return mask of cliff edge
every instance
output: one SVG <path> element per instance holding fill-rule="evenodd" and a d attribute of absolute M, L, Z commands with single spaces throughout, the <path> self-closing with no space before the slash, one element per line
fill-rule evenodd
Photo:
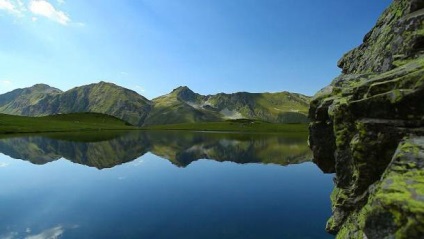
<path fill-rule="evenodd" d="M 309 143 L 314 155 L 314 161 L 324 172 L 335 173 L 335 188 L 331 196 L 332 204 L 332 215 L 327 224 L 327 231 L 337 234 L 337 238 L 424 238 L 424 0 L 394 0 L 378 20 L 376 25 L 365 37 L 361 45 L 343 56 L 338 65 L 342 70 L 342 74 L 329 85 L 315 95 L 310 105 L 309 116 L 311 120 Z"/>

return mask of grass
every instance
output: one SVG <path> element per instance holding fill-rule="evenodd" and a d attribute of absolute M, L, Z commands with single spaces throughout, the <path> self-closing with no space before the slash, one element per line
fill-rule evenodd
<path fill-rule="evenodd" d="M 306 124 L 276 124 L 262 121 L 245 119 L 237 120 L 232 120 L 217 122 L 208 122 L 160 125 L 148 126 L 139 128 L 131 125 L 126 122 L 115 117 L 97 113 L 74 113 L 70 114 L 63 114 L 40 117 L 30 117 L 0 114 L 0 138 L 4 137 L 11 134 L 53 133 L 60 132 L 80 132 L 73 137 L 80 138 L 85 138 L 84 132 L 92 131 L 107 130 L 123 131 L 124 130 L 174 130 L 197 131 L 211 131 L 234 132 L 271 132 L 276 133 L 281 132 L 306 133 L 308 129 Z M 110 137 L 114 137 L 116 133 L 111 133 Z"/>
<path fill-rule="evenodd" d="M 73 113 L 71 114 L 64 114 L 39 117 L 30 117 L 0 114 L 0 134 L 29 133 L 63 132 L 82 131 L 107 130 L 122 130 L 137 129 L 136 127 L 132 126 L 126 122 L 115 117 L 96 113 Z"/>
<path fill-rule="evenodd" d="M 240 120 L 231 120 L 219 122 L 208 122 L 194 123 L 180 124 L 158 125 L 147 126 L 141 128 L 149 130 L 179 130 L 202 131 L 224 131 L 247 132 L 308 132 L 308 124 L 277 124 L 254 120 L 242 119 Z"/>

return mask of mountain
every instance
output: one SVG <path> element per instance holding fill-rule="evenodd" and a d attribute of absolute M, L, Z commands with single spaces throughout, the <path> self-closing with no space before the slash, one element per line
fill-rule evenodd
<path fill-rule="evenodd" d="M 332 81 L 330 85 L 316 94 L 311 102 L 309 116 L 311 120 L 309 141 L 314 157 L 314 162 L 326 172 L 335 173 L 335 187 L 331 197 L 333 214 L 327 224 L 327 231 L 337 234 L 337 238 L 424 238 L 424 68 L 424 0 L 395 0 L 384 12 L 373 29 L 366 34 L 361 45 L 345 54 L 337 64 L 342 70 L 342 74 Z"/>
<path fill-rule="evenodd" d="M 205 101 L 203 104 L 206 108 L 214 109 L 224 116 L 227 119 L 236 119 L 240 118 L 257 119 L 277 123 L 309 122 L 306 117 L 310 98 L 300 94 L 286 92 L 272 93 L 256 93 L 238 92 L 240 93 L 226 94 L 222 93 L 215 95 L 206 96 Z"/>
<path fill-rule="evenodd" d="M 18 89 L 0 96 L 0 113 L 30 116 L 40 116 L 64 113 L 89 112 L 101 113 L 111 115 L 124 120 L 134 125 L 141 125 L 149 112 L 151 107 L 151 102 L 142 96 L 133 91 L 124 88 L 111 83 L 101 82 L 100 83 L 77 87 L 65 92 L 59 90 L 45 85 L 36 85 L 28 88 Z"/>
<path fill-rule="evenodd" d="M 156 98 L 151 101 L 131 90 L 109 83 L 102 82 L 78 87 L 64 92 L 50 86 L 41 84 L 22 89 L 18 89 L 0 96 L 0 113 L 30 116 L 40 116 L 65 113 L 88 112 L 102 113 L 117 117 L 137 126 L 150 125 L 221 121 L 229 119 L 238 119 L 242 118 L 260 120 L 276 123 L 303 123 L 308 122 L 307 113 L 310 98 L 304 95 L 286 92 L 274 93 L 252 93 L 242 92 L 231 94 L 201 95 L 194 92 L 187 87 L 178 87 L 168 94 Z"/>
<path fill-rule="evenodd" d="M 33 115 L 42 115 L 51 114 L 51 112 L 45 113 L 49 109 L 40 109 L 41 106 L 46 105 L 44 102 L 48 101 L 53 97 L 63 92 L 58 89 L 54 88 L 44 84 L 38 84 L 31 87 L 22 89 L 17 89 L 5 94 L 0 95 L 0 111 L 1 113 L 17 115 L 24 115 L 28 116 Z"/>
<path fill-rule="evenodd" d="M 200 107 L 196 107 L 197 103 L 201 103 L 204 97 L 191 91 L 188 87 L 180 87 L 175 89 L 169 94 L 153 99 L 153 108 L 146 120 L 145 125 L 171 124 L 182 123 L 190 123 L 202 121 L 221 121 L 222 119 L 219 113 Z"/>
<path fill-rule="evenodd" d="M 77 87 L 56 96 L 50 103 L 57 106 L 54 113 L 88 112 L 92 112 L 108 114 L 124 120 L 134 125 L 142 125 L 151 108 L 151 102 L 147 99 L 133 91 L 116 85 L 111 83 L 101 82 L 100 83 Z"/>
<path fill-rule="evenodd" d="M 210 121 L 217 121 L 229 119 L 239 119 L 243 118 L 263 120 L 275 123 L 303 123 L 308 122 L 306 115 L 309 104 L 309 97 L 299 94 L 286 92 L 274 93 L 252 93 L 242 92 L 231 94 L 220 93 L 215 95 L 210 95 L 204 96 L 193 92 L 187 87 L 178 87 L 169 94 L 153 99 L 153 109 L 146 120 L 145 125 L 195 122 Z"/>

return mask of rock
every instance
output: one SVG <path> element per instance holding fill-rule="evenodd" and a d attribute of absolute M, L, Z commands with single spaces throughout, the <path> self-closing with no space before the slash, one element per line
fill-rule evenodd
<path fill-rule="evenodd" d="M 424 137 L 407 138 L 400 143 L 389 165 L 379 181 L 369 187 L 370 196 L 365 206 L 351 214 L 342 227 L 338 236 L 341 238 L 356 238 L 364 234 L 369 238 L 424 238 L 424 164 Z"/>
<path fill-rule="evenodd" d="M 314 162 L 325 172 L 335 172 L 335 188 L 331 198 L 333 206 L 333 215 L 327 223 L 327 231 L 334 234 L 339 238 L 424 238 L 423 198 L 424 178 L 422 166 L 424 162 L 423 143 L 424 128 L 424 0 L 395 0 L 382 15 L 375 26 L 364 38 L 363 44 L 344 55 L 338 63 L 343 73 L 328 86 L 316 94 L 311 102 L 309 116 L 311 120 L 309 143 L 314 155 Z"/>

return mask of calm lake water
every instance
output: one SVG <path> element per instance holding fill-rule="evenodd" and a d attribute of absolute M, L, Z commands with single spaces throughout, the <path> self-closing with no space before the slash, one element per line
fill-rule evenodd
<path fill-rule="evenodd" d="M 306 135 L 206 133 L 170 132 L 109 132 L 105 134 L 61 134 L 16 138 L 0 139 L 0 239 L 24 238 L 35 239 L 60 238 L 141 238 L 152 239 L 159 238 L 210 239 L 289 238 L 333 238 L 324 231 L 326 221 L 331 213 L 329 197 L 332 187 L 332 176 L 323 174 L 310 160 L 312 156 L 306 144 Z"/>

